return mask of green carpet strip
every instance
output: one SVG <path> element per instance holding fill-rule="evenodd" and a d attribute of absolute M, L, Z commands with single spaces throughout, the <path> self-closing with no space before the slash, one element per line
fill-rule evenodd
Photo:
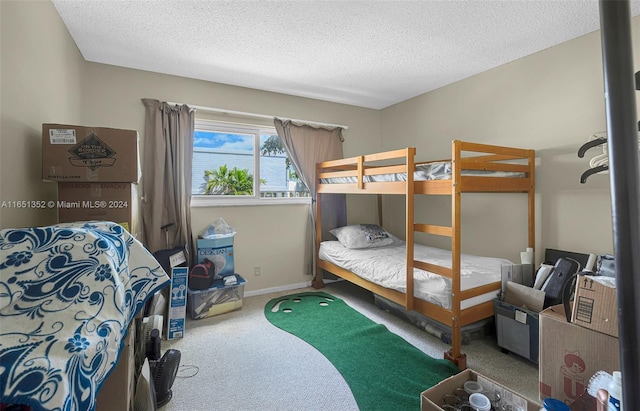
<path fill-rule="evenodd" d="M 269 301 L 265 307 L 265 316 L 274 325 L 302 339 L 317 349 L 332 363 L 345 379 L 352 392 L 360 410 L 420 410 L 420 393 L 444 379 L 459 372 L 456 366 L 444 359 L 435 359 L 425 354 L 399 336 L 391 332 L 383 325 L 376 323 L 348 306 L 343 300 L 322 292 L 307 292 L 280 297 Z"/>

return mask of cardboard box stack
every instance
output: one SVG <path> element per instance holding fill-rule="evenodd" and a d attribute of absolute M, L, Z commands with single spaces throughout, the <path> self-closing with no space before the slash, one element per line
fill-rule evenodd
<path fill-rule="evenodd" d="M 138 150 L 138 131 L 109 128 L 54 124 L 43 124 L 42 133 L 42 180 L 58 182 L 58 199 L 56 204 L 58 211 L 58 222 L 67 222 L 97 220 L 113 221 L 122 225 L 136 237 L 139 233 L 139 201 L 136 183 L 139 177 Z"/>
<path fill-rule="evenodd" d="M 579 275 L 576 281 L 576 291 L 569 315 L 571 322 L 567 321 L 568 316 L 563 305 L 549 307 L 540 313 L 540 339 L 541 343 L 539 377 L 541 399 L 552 397 L 570 404 L 583 394 L 592 376 L 597 372 L 602 370 L 610 374 L 620 369 L 616 289 L 614 278 L 603 276 Z"/>
<path fill-rule="evenodd" d="M 603 370 L 610 374 L 620 369 L 619 348 L 618 338 L 567 321 L 563 304 L 544 309 L 540 314 L 540 345 L 539 381 L 540 399 L 551 397 L 558 399 L 570 404 L 585 392 L 591 377 L 598 371 Z"/>
<path fill-rule="evenodd" d="M 500 299 L 494 300 L 497 339 L 499 346 L 537 363 L 539 367 L 539 399 L 555 398 L 569 405 L 583 396 L 591 378 L 597 371 L 604 371 L 610 374 L 620 369 L 616 291 L 614 278 L 605 276 L 577 275 L 573 302 L 569 303 L 570 308 L 566 314 L 564 304 L 559 304 L 563 297 L 550 299 L 549 289 L 544 287 L 548 281 L 557 283 L 552 289 L 552 296 L 558 290 L 564 291 L 564 284 L 573 279 L 570 267 L 559 259 L 554 266 L 544 264 L 539 269 L 532 288 L 528 276 L 517 276 L 516 266 L 503 266 L 503 291 Z"/>

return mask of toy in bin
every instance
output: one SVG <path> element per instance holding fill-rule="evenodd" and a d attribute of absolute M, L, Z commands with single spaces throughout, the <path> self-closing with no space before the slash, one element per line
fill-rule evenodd
<path fill-rule="evenodd" d="M 191 290 L 202 290 L 210 288 L 213 285 L 215 280 L 221 278 L 217 273 L 216 265 L 210 259 L 204 259 L 203 261 L 192 268 L 189 275 L 188 285 Z"/>

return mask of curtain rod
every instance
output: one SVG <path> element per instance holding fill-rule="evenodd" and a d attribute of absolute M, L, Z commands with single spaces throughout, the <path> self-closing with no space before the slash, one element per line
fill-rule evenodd
<path fill-rule="evenodd" d="M 338 127 L 347 130 L 348 126 L 343 125 L 319 122 L 315 121 L 305 120 L 286 118 L 278 116 L 268 115 L 246 112 L 217 108 L 195 105 L 185 104 L 189 107 L 198 110 L 208 112 L 214 112 L 224 114 L 234 115 L 241 116 L 257 118 L 269 119 L 280 118 L 284 120 L 289 120 L 295 122 L 303 123 L 321 126 Z M 167 102 L 168 104 L 173 105 L 180 105 L 184 103 Z"/>

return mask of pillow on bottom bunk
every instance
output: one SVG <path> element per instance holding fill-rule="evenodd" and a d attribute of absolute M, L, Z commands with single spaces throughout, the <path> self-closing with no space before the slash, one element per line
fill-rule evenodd
<path fill-rule="evenodd" d="M 344 247 L 352 249 L 356 249 L 378 247 L 392 245 L 395 241 L 393 236 L 378 225 L 372 224 L 356 224 L 341 227 L 330 230 L 330 233 L 333 234 Z"/>

